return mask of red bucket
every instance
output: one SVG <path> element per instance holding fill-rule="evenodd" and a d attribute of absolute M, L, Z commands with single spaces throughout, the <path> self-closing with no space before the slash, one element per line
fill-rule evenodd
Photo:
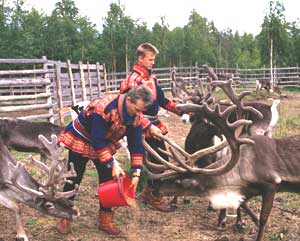
<path fill-rule="evenodd" d="M 100 202 L 103 207 L 108 208 L 118 206 L 127 206 L 129 205 L 128 200 L 133 200 L 135 197 L 135 193 L 133 188 L 128 188 L 131 184 L 131 180 L 129 176 L 127 174 L 125 177 L 121 177 L 117 180 L 111 180 L 106 182 L 99 185 L 98 190 L 98 195 Z"/>

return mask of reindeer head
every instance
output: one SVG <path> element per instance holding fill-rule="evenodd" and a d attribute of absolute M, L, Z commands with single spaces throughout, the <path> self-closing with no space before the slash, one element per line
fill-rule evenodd
<path fill-rule="evenodd" d="M 175 101 L 181 103 L 193 103 L 197 104 L 210 103 L 214 101 L 210 92 L 204 94 L 204 89 L 200 90 L 199 85 L 197 85 L 194 81 L 193 86 L 194 87 L 190 90 L 189 91 L 186 85 L 186 81 L 181 77 L 175 77 L 176 73 L 174 70 L 172 73 L 171 88 L 171 92 Z M 192 123 L 195 118 L 197 119 L 201 119 L 204 117 L 200 116 L 197 116 L 186 113 L 182 115 L 181 120 L 185 123 Z"/>
<path fill-rule="evenodd" d="M 67 159 L 61 156 L 62 148 L 57 145 L 57 137 L 52 134 L 52 141 L 48 141 L 44 136 L 40 135 L 39 138 L 44 146 L 48 149 L 50 153 L 48 157 L 51 161 L 49 168 L 45 163 L 36 160 L 32 158 L 33 163 L 41 169 L 42 173 L 42 181 L 38 182 L 28 173 L 21 162 L 12 161 L 9 163 L 10 175 L 11 173 L 10 180 L 6 182 L 15 190 L 16 194 L 20 194 L 24 199 L 17 198 L 21 201 L 45 214 L 57 217 L 65 218 L 71 220 L 75 218 L 79 215 L 77 211 L 74 207 L 73 201 L 69 200 L 68 198 L 74 195 L 78 192 L 78 186 L 76 186 L 74 190 L 66 192 L 59 191 L 64 184 L 71 181 L 67 179 L 76 176 L 76 173 L 72 164 L 69 171 L 67 169 Z"/>

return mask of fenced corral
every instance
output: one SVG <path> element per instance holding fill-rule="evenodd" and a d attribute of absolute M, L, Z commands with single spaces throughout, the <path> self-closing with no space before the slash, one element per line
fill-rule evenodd
<path fill-rule="evenodd" d="M 97 98 L 101 95 L 103 91 L 107 93 L 107 83 L 104 65 L 100 65 L 99 63 L 93 64 L 88 63 L 84 64 L 81 61 L 77 64 L 72 64 L 69 60 L 66 62 L 52 61 L 48 61 L 47 65 L 49 72 L 49 77 L 51 81 L 52 85 L 53 101 L 53 107 L 58 110 L 58 115 L 59 121 L 62 125 L 64 122 L 64 117 L 69 114 L 69 110 L 65 108 L 75 105 L 79 101 L 91 100 Z"/>
<path fill-rule="evenodd" d="M 100 96 L 103 91 L 108 92 L 105 68 L 98 63 L 92 64 L 79 62 L 78 64 L 71 63 L 71 61 L 64 62 L 49 60 L 45 57 L 41 59 L 0 59 L 1 68 L 0 73 L 0 117 L 9 117 L 11 116 L 30 120 L 35 119 L 47 119 L 51 122 L 58 118 L 63 125 L 64 121 L 64 117 L 68 112 L 65 107 L 69 107 L 79 101 L 84 100 L 91 100 Z"/>
<path fill-rule="evenodd" d="M 289 87 L 293 87 L 300 88 L 300 67 L 289 67 L 285 68 L 274 68 L 270 72 L 270 68 L 252 69 L 228 68 L 213 68 L 215 73 L 220 76 L 225 75 L 231 75 L 235 85 L 245 88 L 255 88 L 256 80 L 272 80 L 278 84 L 282 88 Z M 207 71 L 202 67 L 196 66 L 182 67 L 156 68 L 153 69 L 153 73 L 157 76 L 158 81 L 161 87 L 165 90 L 170 89 L 170 83 L 172 71 L 174 70 L 176 71 L 176 75 L 181 77 L 190 85 L 202 83 L 205 86 L 208 82 L 207 75 L 208 77 Z M 117 92 L 120 85 L 120 82 L 126 78 L 127 73 L 123 72 L 117 73 L 107 73 L 108 91 L 111 92 Z"/>
<path fill-rule="evenodd" d="M 52 122 L 57 119 L 62 125 L 64 122 L 64 117 L 69 114 L 69 107 L 82 100 L 91 100 L 98 97 L 104 93 L 118 93 L 120 84 L 127 76 L 127 72 L 113 73 L 106 73 L 106 69 L 105 64 L 92 64 L 79 62 L 75 64 L 70 61 L 64 62 L 49 60 L 45 57 L 38 59 L 0 59 L 0 117 L 7 117 L 12 116 L 27 119 L 47 119 Z M 300 67 L 290 67 L 288 68 L 274 68 L 271 72 L 269 68 L 255 69 L 223 68 L 214 68 L 214 72 L 220 76 L 224 75 L 231 76 L 235 85 L 248 88 L 255 88 L 255 84 L 256 80 L 272 80 L 278 84 L 280 88 L 287 87 L 300 87 Z M 182 77 L 186 82 L 186 84 L 191 86 L 198 85 L 207 85 L 208 81 L 208 72 L 202 67 L 197 65 L 186 67 L 154 68 L 153 72 L 157 77 L 159 83 L 163 90 L 169 90 L 172 71 L 176 70 L 176 75 Z"/>
<path fill-rule="evenodd" d="M 49 73 L 46 65 L 47 61 L 44 57 L 43 59 L 0 59 L 1 68 L 0 73 L 0 113 L 2 117 L 5 114 L 16 116 L 27 119 L 45 118 L 52 122 L 53 122 L 54 115 L 52 102 L 51 81 L 49 78 Z M 30 113 L 28 115 L 23 113 Z"/>

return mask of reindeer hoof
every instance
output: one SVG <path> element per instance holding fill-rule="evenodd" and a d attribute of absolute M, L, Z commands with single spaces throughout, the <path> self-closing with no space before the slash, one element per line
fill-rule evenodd
<path fill-rule="evenodd" d="M 243 222 L 239 223 L 236 223 L 233 228 L 234 231 L 239 232 L 241 233 L 245 231 L 246 226 L 247 225 Z"/>
<path fill-rule="evenodd" d="M 226 221 L 221 221 L 223 222 L 219 222 L 217 226 L 219 227 L 217 228 L 224 229 L 226 226 Z"/>
<path fill-rule="evenodd" d="M 211 212 L 216 210 L 211 206 L 213 205 L 209 204 L 207 208 L 207 211 Z"/>

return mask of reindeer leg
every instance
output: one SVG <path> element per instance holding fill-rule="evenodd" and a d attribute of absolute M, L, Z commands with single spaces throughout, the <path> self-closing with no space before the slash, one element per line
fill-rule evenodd
<path fill-rule="evenodd" d="M 9 199 L 5 196 L 0 194 L 0 203 L 7 208 L 15 212 L 16 216 L 16 230 L 17 234 L 16 237 L 16 241 L 29 241 L 24 229 L 21 217 L 21 210 L 17 203 L 12 200 Z"/>
<path fill-rule="evenodd" d="M 218 222 L 217 226 L 220 228 L 224 228 L 226 225 L 227 218 L 226 215 L 226 209 L 221 209 L 219 213 Z"/>
<path fill-rule="evenodd" d="M 250 209 L 246 203 L 247 202 L 243 202 L 241 205 L 242 209 L 243 208 L 247 215 L 249 215 L 251 219 L 255 224 L 258 228 L 259 224 L 259 220 L 256 214 Z"/>
<path fill-rule="evenodd" d="M 268 188 L 265 192 L 262 197 L 262 206 L 260 214 L 259 230 L 258 231 L 256 241 L 263 241 L 264 239 L 264 234 L 267 222 L 271 211 L 275 195 L 276 191 L 276 189 L 273 185 L 272 187 L 268 187 Z"/>
<path fill-rule="evenodd" d="M 242 220 L 241 213 L 241 209 L 240 207 L 236 210 L 237 214 L 236 223 L 235 222 L 234 230 L 239 231 L 239 232 L 243 231 L 245 227 L 245 223 Z"/>

